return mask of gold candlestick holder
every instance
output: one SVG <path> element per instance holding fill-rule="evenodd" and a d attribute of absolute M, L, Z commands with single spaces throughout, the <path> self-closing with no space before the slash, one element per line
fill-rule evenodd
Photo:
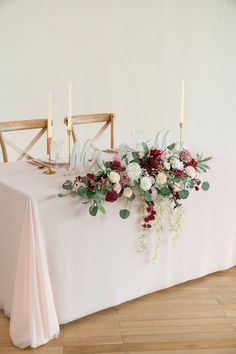
<path fill-rule="evenodd" d="M 68 163 L 68 170 L 72 169 L 71 168 L 71 139 L 72 131 L 71 129 L 67 129 L 68 139 L 68 144 L 69 154 L 68 158 L 69 156 Z"/>
<path fill-rule="evenodd" d="M 48 149 L 49 158 L 49 162 L 48 169 L 46 171 L 42 172 L 47 175 L 52 175 L 56 173 L 56 171 L 51 168 L 51 157 L 52 143 L 52 139 L 50 136 L 47 141 Z"/>
<path fill-rule="evenodd" d="M 180 150 L 183 144 L 183 122 L 179 122 L 179 136 Z"/>

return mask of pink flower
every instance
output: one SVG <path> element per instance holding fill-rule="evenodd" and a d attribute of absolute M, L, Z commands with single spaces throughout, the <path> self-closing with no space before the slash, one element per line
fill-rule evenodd
<path fill-rule="evenodd" d="M 192 179 L 195 178 L 196 174 L 196 172 L 195 168 L 191 166 L 187 166 L 185 169 L 186 174 Z"/>
<path fill-rule="evenodd" d="M 121 186 L 120 183 L 118 183 L 113 186 L 113 190 L 118 194 L 119 194 L 121 190 Z"/>
<path fill-rule="evenodd" d="M 165 151 L 164 150 L 161 154 L 160 158 L 162 159 L 160 160 L 166 160 L 168 156 L 168 153 Z"/>
<path fill-rule="evenodd" d="M 132 196 L 133 192 L 131 188 L 129 187 L 128 187 L 124 188 L 124 190 L 123 195 L 128 198 L 130 198 Z"/>
<path fill-rule="evenodd" d="M 188 150 L 184 149 L 180 152 L 180 158 L 184 163 L 188 163 L 191 162 L 192 158 L 191 154 Z"/>
<path fill-rule="evenodd" d="M 121 172 L 120 177 L 120 182 L 123 186 L 124 185 L 128 184 L 129 180 L 128 174 L 125 172 Z"/>

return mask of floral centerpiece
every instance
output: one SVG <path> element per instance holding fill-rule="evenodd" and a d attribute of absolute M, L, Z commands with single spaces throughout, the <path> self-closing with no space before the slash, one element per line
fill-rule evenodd
<path fill-rule="evenodd" d="M 170 210 L 181 210 L 183 200 L 188 198 L 191 190 L 199 191 L 201 189 L 205 191 L 209 190 L 209 182 L 201 180 L 201 175 L 209 169 L 207 163 L 212 157 L 204 158 L 200 155 L 193 156 L 187 149 L 176 149 L 176 144 L 171 144 L 165 149 L 149 148 L 144 142 L 140 151 L 127 152 L 123 156 L 119 157 L 115 155 L 113 161 L 104 161 L 99 165 L 97 173 L 88 173 L 82 176 L 77 176 L 73 182 L 68 180 L 63 184 L 64 189 L 69 190 L 83 199 L 83 203 L 89 203 L 89 215 L 96 216 L 98 212 L 105 214 L 105 205 L 116 202 L 118 199 L 123 198 L 125 202 L 125 206 L 119 213 L 121 218 L 126 219 L 130 216 L 130 210 L 129 205 L 138 195 L 144 204 L 144 213 L 141 224 L 142 232 L 141 243 L 143 243 L 143 236 L 145 232 L 153 227 L 160 230 L 156 232 L 159 234 L 162 228 L 160 219 L 162 211 L 160 204 L 162 200 L 167 200 Z M 175 221 L 177 227 L 176 232 L 179 230 L 179 215 Z M 174 223 L 170 219 L 170 225 Z"/>

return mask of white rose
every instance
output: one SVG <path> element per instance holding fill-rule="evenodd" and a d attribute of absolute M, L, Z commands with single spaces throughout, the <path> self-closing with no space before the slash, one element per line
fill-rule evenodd
<path fill-rule="evenodd" d="M 128 198 L 130 198 L 132 196 L 133 192 L 131 188 L 129 187 L 128 187 L 124 188 L 124 190 L 123 195 Z"/>
<path fill-rule="evenodd" d="M 184 166 L 182 161 L 181 161 L 177 158 L 176 157 L 172 157 L 170 160 L 170 165 L 171 163 L 172 168 L 180 170 L 183 170 Z"/>
<path fill-rule="evenodd" d="M 166 170 L 170 170 L 170 163 L 166 161 L 164 162 L 164 166 Z"/>
<path fill-rule="evenodd" d="M 120 176 L 117 172 L 113 171 L 111 171 L 109 175 L 109 178 L 111 182 L 117 184 L 120 180 Z"/>
<path fill-rule="evenodd" d="M 195 178 L 196 174 L 196 170 L 191 166 L 187 166 L 185 169 L 186 174 L 192 179 Z"/>
<path fill-rule="evenodd" d="M 141 189 L 145 190 L 143 191 L 147 191 L 151 188 L 152 184 L 152 179 L 148 177 L 142 177 L 140 181 L 140 185 Z"/>
<path fill-rule="evenodd" d="M 167 181 L 167 179 L 165 173 L 160 172 L 156 177 L 156 184 L 159 185 L 164 185 Z"/>
<path fill-rule="evenodd" d="M 131 162 L 127 167 L 126 171 L 128 175 L 131 180 L 138 180 L 141 175 L 141 169 L 138 163 L 134 162 Z"/>

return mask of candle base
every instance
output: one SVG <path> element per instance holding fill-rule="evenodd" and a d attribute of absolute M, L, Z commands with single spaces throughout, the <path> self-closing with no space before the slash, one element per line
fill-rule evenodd
<path fill-rule="evenodd" d="M 42 172 L 47 175 L 52 175 L 56 174 L 56 171 L 51 169 L 50 166 L 46 171 Z"/>

